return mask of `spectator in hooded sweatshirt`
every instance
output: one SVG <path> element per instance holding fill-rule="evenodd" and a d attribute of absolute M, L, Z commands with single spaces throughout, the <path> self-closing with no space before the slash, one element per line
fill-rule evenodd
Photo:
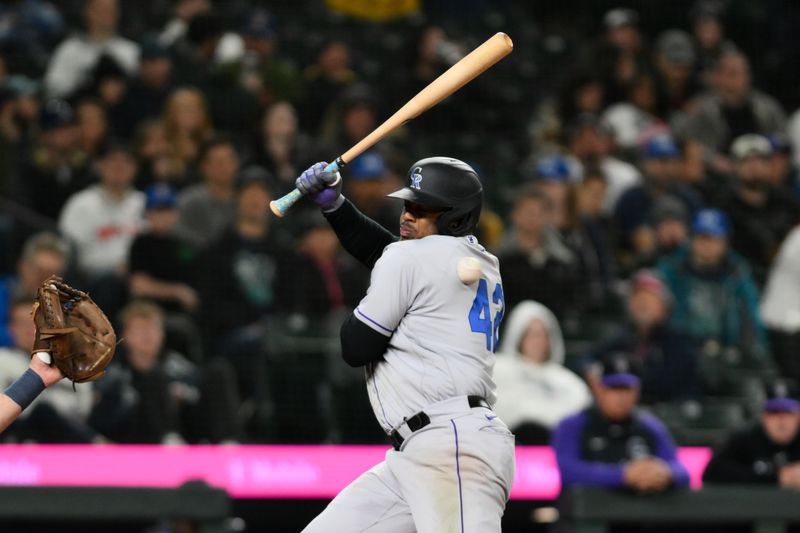
<path fill-rule="evenodd" d="M 498 400 L 494 409 L 516 435 L 518 444 L 548 444 L 551 429 L 564 418 L 588 406 L 591 400 L 588 388 L 578 376 L 563 366 L 565 355 L 564 342 L 558 321 L 551 311 L 541 304 L 528 300 L 520 303 L 510 313 L 493 374 L 498 388 Z"/>

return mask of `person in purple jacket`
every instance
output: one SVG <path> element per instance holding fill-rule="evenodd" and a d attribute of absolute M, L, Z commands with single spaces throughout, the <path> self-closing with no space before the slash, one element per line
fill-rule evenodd
<path fill-rule="evenodd" d="M 629 358 L 620 354 L 615 354 L 600 361 L 597 365 L 598 379 L 592 380 L 595 405 L 563 420 L 555 429 L 552 441 L 564 489 L 578 485 L 630 490 L 637 493 L 658 493 L 673 488 L 688 487 L 689 473 L 676 457 L 676 447 L 669 432 L 661 422 L 651 414 L 637 410 L 640 387 L 640 380 Z"/>

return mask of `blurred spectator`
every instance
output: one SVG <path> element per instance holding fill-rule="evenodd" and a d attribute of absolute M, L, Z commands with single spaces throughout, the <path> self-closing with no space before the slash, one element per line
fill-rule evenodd
<path fill-rule="evenodd" d="M 533 301 L 524 301 L 513 308 L 507 320 L 494 370 L 494 378 L 498 391 L 498 401 L 493 408 L 515 434 L 518 444 L 543 445 L 549 443 L 550 431 L 565 417 L 587 407 L 591 400 L 588 388 L 580 378 L 563 366 L 565 358 L 564 342 L 558 320 L 545 306 Z"/>
<path fill-rule="evenodd" d="M 49 393 L 38 398 L 21 414 L 19 419 L 3 433 L 3 437 L 18 441 L 32 440 L 47 443 L 87 443 L 95 440 L 99 437 L 87 424 L 89 415 L 93 402 L 93 383 L 83 383 L 75 387 L 65 379 L 50 387 Z M 31 315 L 32 298 L 27 295 L 13 299 L 10 305 L 7 320 L 3 325 L 10 333 L 12 344 L 6 348 L 0 348 L 0 389 L 5 389 L 28 369 L 35 338 L 35 328 Z"/>
<path fill-rule="evenodd" d="M 627 88 L 626 99 L 616 103 L 606 108 L 601 117 L 601 122 L 611 130 L 615 144 L 625 152 L 634 152 L 644 139 L 665 127 L 661 116 L 662 112 L 656 78 L 652 74 L 644 72 L 633 79 Z"/>
<path fill-rule="evenodd" d="M 255 163 L 269 171 L 275 179 L 273 185 L 276 192 L 281 195 L 289 192 L 294 186 L 294 181 L 297 176 L 314 161 L 313 140 L 299 130 L 296 110 L 293 105 L 285 101 L 279 101 L 270 106 L 264 113 L 256 139 L 255 153 L 253 158 Z"/>
<path fill-rule="evenodd" d="M 92 160 L 96 158 L 103 150 L 108 139 L 109 127 L 105 108 L 99 100 L 89 98 L 79 101 L 76 107 L 76 113 L 79 148 L 87 159 Z"/>
<path fill-rule="evenodd" d="M 689 486 L 689 474 L 677 458 L 675 445 L 668 431 L 656 417 L 636 409 L 640 388 L 640 380 L 625 357 L 617 356 L 604 360 L 599 366 L 599 375 L 594 388 L 595 406 L 563 420 L 555 430 L 552 442 L 564 488 L 581 485 L 618 489 L 626 488 L 639 493 L 658 493 L 673 488 L 681 488 Z"/>
<path fill-rule="evenodd" d="M 387 165 L 384 156 L 377 150 L 368 150 L 348 164 L 344 179 L 345 195 L 365 214 L 393 233 L 397 231 L 401 208 L 400 203 L 387 198 L 386 195 L 396 189 L 398 185 L 396 178 Z"/>
<path fill-rule="evenodd" d="M 164 29 L 158 36 L 158 42 L 161 46 L 168 47 L 172 46 L 175 42 L 184 37 L 188 29 L 189 21 L 199 14 L 208 12 L 211 7 L 209 0 L 177 0 L 174 4 L 174 12 L 173 16 L 167 23 Z"/>
<path fill-rule="evenodd" d="M 625 98 L 626 88 L 635 77 L 640 74 L 647 63 L 643 38 L 639 29 L 639 16 L 637 12 L 631 9 L 623 8 L 616 8 L 609 11 L 604 15 L 603 20 L 605 31 L 598 55 L 591 64 L 598 66 L 604 78 L 606 101 L 612 104 Z"/>
<path fill-rule="evenodd" d="M 695 41 L 698 56 L 696 64 L 696 69 L 704 85 L 710 85 L 710 73 L 723 51 L 735 49 L 735 45 L 730 41 L 725 39 L 725 30 L 723 22 L 724 6 L 724 0 L 697 0 L 689 13 L 692 32 Z"/>
<path fill-rule="evenodd" d="M 180 215 L 176 231 L 180 237 L 199 247 L 204 247 L 216 239 L 233 220 L 236 188 L 236 178 L 239 171 L 239 159 L 235 146 L 229 138 L 220 136 L 212 139 L 204 144 L 198 157 L 199 169 L 203 179 L 202 183 L 190 186 L 181 193 L 178 199 Z"/>
<path fill-rule="evenodd" d="M 568 124 L 565 133 L 572 176 L 580 180 L 591 169 L 598 168 L 606 178 L 607 186 L 604 204 L 604 211 L 608 214 L 612 213 L 621 195 L 628 189 L 641 182 L 641 177 L 638 170 L 633 166 L 610 155 L 610 134 L 596 116 L 583 114 L 576 118 L 572 123 Z"/>
<path fill-rule="evenodd" d="M 696 191 L 687 185 L 679 181 L 682 163 L 680 150 L 674 139 L 667 133 L 653 136 L 645 141 L 640 152 L 640 163 L 644 179 L 642 184 L 631 187 L 623 193 L 616 205 L 614 215 L 619 237 L 623 246 L 630 249 L 636 249 L 637 241 L 648 238 L 637 234 L 643 232 L 652 232 L 651 219 L 653 206 L 662 198 L 673 197 L 682 202 L 691 215 L 701 207 L 702 200 Z"/>
<path fill-rule="evenodd" d="M 552 209 L 552 223 L 569 249 L 573 252 L 579 266 L 579 279 L 583 282 L 581 303 L 583 308 L 596 308 L 605 303 L 610 285 L 612 268 L 606 233 L 595 218 L 600 213 L 591 213 L 586 219 L 579 211 L 577 185 L 570 182 L 569 168 L 565 159 L 560 156 L 550 156 L 539 161 L 535 173 L 538 187 L 548 199 Z M 589 181 L 598 177 L 605 184 L 602 176 L 595 174 L 588 177 Z M 592 183 L 585 188 L 591 189 Z"/>
<path fill-rule="evenodd" d="M 674 402 L 695 398 L 700 395 L 698 376 L 698 360 L 700 355 L 697 343 L 684 331 L 670 324 L 673 302 L 669 290 L 661 279 L 649 271 L 640 271 L 632 277 L 630 291 L 627 302 L 628 320 L 615 334 L 599 342 L 590 352 L 587 363 L 600 361 L 619 353 L 629 354 L 633 364 L 637 365 L 641 373 L 641 391 L 643 402 L 650 404 L 658 402 Z M 590 366 L 583 371 L 592 371 Z M 593 374 L 586 376 L 591 379 Z"/>
<path fill-rule="evenodd" d="M 800 227 L 796 227 L 785 240 L 771 268 L 761 304 L 761 316 L 769 332 L 770 347 L 780 370 L 780 375 L 800 382 Z"/>
<path fill-rule="evenodd" d="M 174 63 L 173 74 L 177 86 L 190 85 L 204 91 L 210 87 L 213 67 L 214 56 L 224 32 L 223 19 L 220 15 L 212 12 L 207 8 L 208 2 L 201 2 L 207 6 L 196 11 L 186 20 L 187 24 L 185 32 L 173 44 L 161 43 L 170 46 Z M 192 2 L 183 2 L 184 5 Z"/>
<path fill-rule="evenodd" d="M 628 257 L 623 256 L 622 260 L 626 268 L 631 270 L 655 267 L 657 263 L 673 254 L 681 247 L 686 245 L 689 234 L 689 213 L 684 203 L 672 196 L 665 196 L 654 202 L 648 221 L 648 225 L 633 233 L 632 256 Z"/>
<path fill-rule="evenodd" d="M 538 301 L 550 309 L 563 321 L 564 316 L 576 303 L 579 271 L 577 261 L 573 253 L 565 244 L 552 224 L 552 207 L 548 197 L 535 186 L 529 186 L 517 191 L 510 215 L 510 226 L 498 252 L 507 308 L 512 308 L 525 299 Z"/>
<path fill-rule="evenodd" d="M 150 299 L 160 304 L 165 311 L 179 311 L 191 313 L 196 310 L 199 303 L 199 296 L 187 282 L 191 281 L 189 274 L 194 264 L 195 252 L 192 246 L 178 239 L 173 232 L 179 216 L 177 206 L 177 194 L 168 184 L 155 184 L 146 189 L 145 216 L 146 228 L 134 240 L 130 251 L 128 284 L 130 296 Z"/>
<path fill-rule="evenodd" d="M 13 341 L 10 330 L 4 325 L 10 322 L 11 303 L 18 299 L 27 299 L 30 305 L 35 297 L 38 289 L 44 281 L 52 275 L 62 276 L 66 270 L 68 250 L 66 243 L 55 234 L 43 232 L 33 235 L 26 241 L 19 259 L 16 265 L 16 275 L 6 276 L 0 279 L 0 325 L 0 346 L 13 346 Z"/>
<path fill-rule="evenodd" d="M 40 132 L 38 142 L 33 145 L 23 172 L 24 179 L 22 186 L 27 188 L 28 204 L 39 213 L 53 220 L 57 219 L 67 198 L 91 184 L 91 177 L 87 169 L 87 162 L 84 155 L 78 148 L 78 131 L 75 126 L 73 109 L 65 101 L 51 100 L 43 105 L 39 121 Z"/>
<path fill-rule="evenodd" d="M 234 377 L 226 365 L 217 360 L 201 369 L 177 352 L 164 348 L 164 316 L 162 311 L 151 302 L 140 300 L 129 303 L 121 313 L 122 341 L 116 361 L 108 370 L 108 375 L 98 382 L 100 400 L 92 415 L 93 424 L 108 437 L 117 442 L 176 444 L 188 439 L 192 442 L 219 442 L 239 439 L 236 391 Z"/>
<path fill-rule="evenodd" d="M 726 155 L 731 147 L 734 140 L 744 134 L 757 133 L 768 135 L 782 133 L 786 126 L 786 117 L 778 102 L 766 94 L 752 87 L 750 67 L 747 58 L 740 52 L 733 50 L 723 50 L 711 74 L 711 92 L 698 98 L 694 104 L 683 133 L 686 138 L 691 141 L 688 154 L 692 159 L 704 161 L 707 167 L 714 172 L 725 175 L 733 171 L 733 164 Z"/>
<path fill-rule="evenodd" d="M 123 443 L 184 443 L 184 438 L 180 434 L 177 398 L 171 394 L 169 377 L 166 372 L 167 363 L 160 358 L 163 339 L 163 318 L 159 309 L 151 304 L 134 302 L 124 308 L 121 317 L 122 328 L 120 336 L 122 340 L 114 364 L 109 366 L 103 379 L 97 382 L 99 400 L 93 411 L 91 421 L 93 426 L 114 442 Z M 189 364 L 182 359 L 177 365 Z"/>
<path fill-rule="evenodd" d="M 53 46 L 65 31 L 65 22 L 58 5 L 52 2 L 37 0 L 18 2 L 5 2 L 0 7 L 0 49 L 8 61 L 10 68 L 15 72 L 32 70 L 37 71 L 45 66 Z"/>
<path fill-rule="evenodd" d="M 720 202 L 723 209 L 730 215 L 732 224 L 731 246 L 748 260 L 753 270 L 754 276 L 760 287 L 764 283 L 768 269 L 781 243 L 790 230 L 800 219 L 800 206 L 793 198 L 774 186 L 771 178 L 773 149 L 769 139 L 761 135 L 749 134 L 736 139 L 731 148 L 735 169 L 735 179 L 731 193 Z"/>
<path fill-rule="evenodd" d="M 207 108 L 205 97 L 198 89 L 186 87 L 175 90 L 170 96 L 164 109 L 163 122 L 171 152 L 171 174 L 184 176 L 182 185 L 187 182 L 191 163 L 196 159 L 202 161 L 201 149 L 203 144 L 211 140 L 213 129 Z"/>
<path fill-rule="evenodd" d="M 348 255 L 339 254 L 340 248 L 337 237 L 323 216 L 316 210 L 306 210 L 296 214 L 295 231 L 295 249 L 284 253 L 279 260 L 278 282 L 276 286 L 276 298 L 282 313 L 299 313 L 315 319 L 325 319 L 333 312 L 355 308 L 367 287 L 367 272 L 357 267 Z"/>
<path fill-rule="evenodd" d="M 200 259 L 199 268 L 200 280 L 198 286 L 202 301 L 212 303 L 201 309 L 200 321 L 208 346 L 206 353 L 228 359 L 236 368 L 243 397 L 262 403 L 267 401 L 266 381 L 267 377 L 264 355 L 265 320 L 275 301 L 277 264 L 283 250 L 277 233 L 270 223 L 272 216 L 268 207 L 272 197 L 264 171 L 251 167 L 244 172 L 238 189 L 233 200 L 235 207 L 235 219 L 209 247 Z"/>
<path fill-rule="evenodd" d="M 284 59 L 280 54 L 276 20 L 271 13 L 262 7 L 255 7 L 246 14 L 241 31 L 245 49 L 243 60 L 242 85 L 256 95 L 262 109 L 282 101 L 297 103 L 301 96 L 301 83 L 300 74 L 292 63 Z"/>
<path fill-rule="evenodd" d="M 118 0 L 86 0 L 83 12 L 85 27 L 84 33 L 74 35 L 61 42 L 54 52 L 44 78 L 45 90 L 50 97 L 61 98 L 68 97 L 86 81 L 101 56 L 106 55 L 114 59 L 130 76 L 135 72 L 139 59 L 139 48 L 137 44 L 122 37 L 117 32 L 119 17 L 119 9 Z"/>
<path fill-rule="evenodd" d="M 787 132 L 789 143 L 791 146 L 791 150 L 793 154 L 792 163 L 795 168 L 800 168 L 800 108 L 791 115 L 787 128 Z"/>
<path fill-rule="evenodd" d="M 356 80 L 356 75 L 350 66 L 351 59 L 348 47 L 342 40 L 331 40 L 322 47 L 317 57 L 316 62 L 305 69 L 303 73 L 304 83 L 304 97 L 301 109 L 303 114 L 301 122 L 303 129 L 313 134 L 317 134 L 324 116 L 333 102 L 337 101 L 342 91 Z"/>
<path fill-rule="evenodd" d="M 30 149 L 28 145 L 33 142 L 41 110 L 41 103 L 38 97 L 40 85 L 37 81 L 23 76 L 9 76 L 0 87 L 4 97 L 0 109 L 0 135 L 4 141 L 24 154 Z"/>
<path fill-rule="evenodd" d="M 592 305 L 607 303 L 611 297 L 617 266 L 612 253 L 609 225 L 603 213 L 603 202 L 607 185 L 601 172 L 594 171 L 585 175 L 583 180 L 575 186 L 575 199 L 577 215 L 576 225 L 566 236 L 566 242 L 578 255 L 586 291 L 584 295 Z"/>
<path fill-rule="evenodd" d="M 701 88 L 695 73 L 695 66 L 697 59 L 694 44 L 690 35 L 682 30 L 671 29 L 660 34 L 655 43 L 654 50 L 654 63 L 656 70 L 658 86 L 662 88 L 665 99 L 665 106 L 668 113 L 685 109 L 689 101 Z"/>
<path fill-rule="evenodd" d="M 185 176 L 182 162 L 176 165 L 176 161 L 172 158 L 170 145 L 167 139 L 166 130 L 163 122 L 159 120 L 145 120 L 140 122 L 136 132 L 135 141 L 136 153 L 140 170 L 137 177 L 137 187 L 143 189 L 154 183 L 166 183 L 172 186 L 184 185 Z"/>
<path fill-rule="evenodd" d="M 155 118 L 160 115 L 172 88 L 172 61 L 168 51 L 155 41 L 149 40 L 142 44 L 141 58 L 136 77 L 132 79 L 122 100 L 114 113 L 112 123 L 116 136 L 129 139 L 136 129 L 136 124 L 143 120 Z"/>
<path fill-rule="evenodd" d="M 760 419 L 749 427 L 736 432 L 714 453 L 703 474 L 703 481 L 708 484 L 752 484 L 769 485 L 795 489 L 800 489 L 800 403 L 790 391 L 788 384 L 780 379 L 770 384 Z"/>
<path fill-rule="evenodd" d="M 119 276 L 125 272 L 131 243 L 141 227 L 145 200 L 144 194 L 132 188 L 137 168 L 133 154 L 123 145 L 115 144 L 108 147 L 96 162 L 95 167 L 100 179 L 99 183 L 73 195 L 66 203 L 59 219 L 59 228 L 75 244 L 77 264 L 82 272 L 92 278 L 108 274 Z"/>
<path fill-rule="evenodd" d="M 689 246 L 679 249 L 675 254 L 659 263 L 658 267 L 675 299 L 673 321 L 705 344 L 707 349 L 712 345 L 724 349 L 742 350 L 745 354 L 764 357 L 767 349 L 766 335 L 758 313 L 759 292 L 745 260 L 729 248 L 730 227 L 727 216 L 717 209 L 703 209 L 696 214 L 692 223 L 692 238 Z"/>
<path fill-rule="evenodd" d="M 128 85 L 128 73 L 110 56 L 102 55 L 92 71 L 88 81 L 75 95 L 79 97 L 89 96 L 97 98 L 110 112 L 115 114 L 118 107 L 127 93 Z"/>

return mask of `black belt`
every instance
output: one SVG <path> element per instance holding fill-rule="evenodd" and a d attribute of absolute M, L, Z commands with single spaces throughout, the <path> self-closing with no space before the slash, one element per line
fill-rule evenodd
<path fill-rule="evenodd" d="M 429 416 L 425 412 L 421 411 L 411 417 L 406 419 L 403 423 L 410 429 L 412 433 L 417 431 L 429 425 L 431 421 Z M 490 405 L 483 397 L 471 395 L 467 397 L 470 408 L 482 407 L 491 409 Z M 405 439 L 400 434 L 396 428 L 390 434 L 390 440 L 395 450 L 399 450 Z"/>

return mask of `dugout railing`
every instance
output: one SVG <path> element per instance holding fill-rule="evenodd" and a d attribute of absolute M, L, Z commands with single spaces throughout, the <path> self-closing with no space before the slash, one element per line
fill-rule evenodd
<path fill-rule="evenodd" d="M 562 519 L 570 523 L 570 533 L 607 533 L 612 524 L 641 525 L 676 525 L 675 531 L 682 531 L 681 525 L 703 526 L 716 526 L 720 524 L 752 526 L 752 533 L 785 533 L 790 524 L 800 524 L 800 491 L 757 486 L 708 486 L 698 491 L 677 491 L 656 495 L 636 495 L 585 487 L 577 487 L 569 490 L 562 497 Z"/>

